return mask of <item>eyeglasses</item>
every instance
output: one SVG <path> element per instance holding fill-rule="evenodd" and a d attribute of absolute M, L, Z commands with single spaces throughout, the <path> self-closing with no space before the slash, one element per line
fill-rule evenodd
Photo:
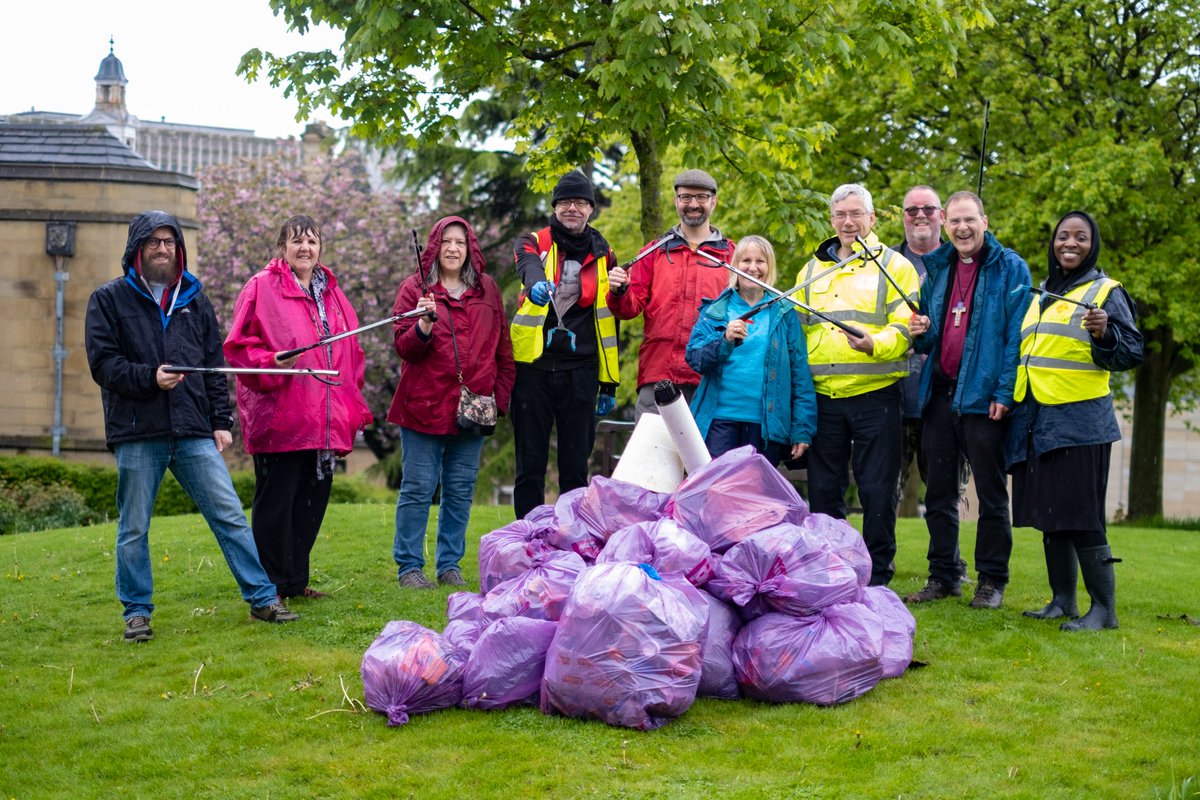
<path fill-rule="evenodd" d="M 676 200 L 685 204 L 689 204 L 694 201 L 704 204 L 711 200 L 713 196 L 711 193 L 681 193 L 676 195 Z"/>
<path fill-rule="evenodd" d="M 578 208 L 584 210 L 590 209 L 592 207 L 592 203 L 585 199 L 564 199 L 559 201 L 554 205 L 559 206 L 564 206 L 568 208 Z"/>
<path fill-rule="evenodd" d="M 849 218 L 856 221 L 862 220 L 866 216 L 866 212 L 862 209 L 856 209 L 849 212 L 839 210 L 832 212 L 832 217 L 834 220 L 841 221 Z"/>
<path fill-rule="evenodd" d="M 145 242 L 145 246 L 151 251 L 158 249 L 160 246 L 167 250 L 172 250 L 176 249 L 177 243 L 177 239 L 173 237 L 161 238 L 149 237 Z"/>
<path fill-rule="evenodd" d="M 928 217 L 932 217 L 934 213 L 942 210 L 938 207 L 933 205 L 926 205 L 922 206 L 913 206 L 904 208 L 905 214 L 911 218 L 915 218 L 921 211 Z"/>

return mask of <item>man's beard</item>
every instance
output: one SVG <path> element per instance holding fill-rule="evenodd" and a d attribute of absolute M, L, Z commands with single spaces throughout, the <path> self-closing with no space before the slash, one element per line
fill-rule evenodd
<path fill-rule="evenodd" d="M 175 281 L 176 275 L 176 264 L 172 261 L 165 261 L 158 263 L 152 261 L 147 263 L 143 264 L 142 271 L 145 278 L 150 284 L 169 285 Z"/>

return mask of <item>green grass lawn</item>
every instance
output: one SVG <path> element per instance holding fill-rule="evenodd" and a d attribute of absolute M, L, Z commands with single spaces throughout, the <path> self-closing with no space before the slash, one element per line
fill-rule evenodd
<path fill-rule="evenodd" d="M 382 715 L 361 712 L 360 656 L 387 621 L 406 618 L 441 630 L 448 591 L 400 591 L 391 558 L 393 510 L 387 505 L 332 506 L 314 553 L 314 585 L 332 598 L 291 603 L 305 618 L 286 627 L 252 623 L 209 531 L 197 515 L 158 519 L 151 535 L 156 584 L 155 641 L 127 645 L 112 584 L 114 525 L 0 536 L 0 798 L 509 798 L 1124 798 L 1183 797 L 1185 780 L 1200 773 L 1200 572 L 1200 532 L 1119 528 L 1110 533 L 1117 564 L 1120 630 L 1099 633 L 1062 634 L 1054 623 L 1024 619 L 1019 612 L 1048 600 L 1039 534 L 1018 531 L 1004 610 L 973 611 L 962 598 L 917 607 L 916 658 L 929 665 L 881 684 L 862 698 L 836 708 L 702 700 L 672 725 L 645 733 L 543 715 L 529 708 L 487 713 L 457 709 L 416 716 L 404 727 L 388 728 Z M 921 520 L 901 521 L 896 591 L 913 591 L 924 582 L 927 536 Z M 478 536 L 511 520 L 510 509 L 475 507 L 465 570 L 473 585 Z M 964 525 L 963 553 L 971 554 L 975 528 Z"/>

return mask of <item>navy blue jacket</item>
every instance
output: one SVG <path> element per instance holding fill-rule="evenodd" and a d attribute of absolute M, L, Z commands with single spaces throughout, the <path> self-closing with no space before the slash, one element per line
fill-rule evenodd
<path fill-rule="evenodd" d="M 181 226 L 173 216 L 156 210 L 139 215 L 131 224 L 123 264 L 125 275 L 96 288 L 88 303 L 85 326 L 86 348 L 92 377 L 102 390 L 107 445 L 111 448 L 121 442 L 160 438 L 212 437 L 214 430 L 232 430 L 232 419 L 227 380 L 224 375 L 191 374 L 169 392 L 157 385 L 156 374 L 159 365 L 223 367 L 222 338 L 214 311 L 198 279 L 187 271 Z M 168 315 L 144 285 L 135 260 L 142 243 L 160 226 L 173 227 L 177 240 L 182 283 Z"/>
<path fill-rule="evenodd" d="M 1025 261 L 1014 251 L 1004 246 L 989 232 L 985 232 L 985 246 L 973 298 L 955 395 L 952 401 L 952 409 L 959 414 L 987 415 L 993 400 L 1011 410 L 1015 407 L 1014 392 L 1020 346 L 1021 324 L 1031 298 L 1027 291 L 1015 291 L 1020 285 L 1030 285 L 1030 271 Z M 930 356 L 921 377 L 919 403 L 923 412 L 932 394 L 932 381 L 940 355 L 941 331 L 946 315 L 946 306 L 958 253 L 952 243 L 947 242 L 923 258 L 928 274 L 920 290 L 920 312 L 930 318 L 930 330 L 914 339 L 914 349 Z"/>
<path fill-rule="evenodd" d="M 816 428 L 816 396 L 807 359 L 807 347 L 803 331 L 791 304 L 780 300 L 756 318 L 769 317 L 767 357 L 763 367 L 762 438 L 766 441 L 789 445 L 799 443 L 811 444 Z M 733 352 L 735 346 L 724 338 L 728 315 L 728 305 L 734 289 L 729 288 L 715 299 L 703 301 L 686 350 L 687 364 L 702 376 L 690 406 L 702 436 L 707 435 L 717 402 L 723 366 Z"/>

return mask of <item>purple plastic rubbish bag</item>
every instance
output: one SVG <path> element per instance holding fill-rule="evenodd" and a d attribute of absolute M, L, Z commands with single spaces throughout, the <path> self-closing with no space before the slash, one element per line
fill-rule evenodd
<path fill-rule="evenodd" d="M 579 555 L 589 564 L 593 563 L 603 545 L 603 541 L 593 534 L 590 528 L 579 520 L 579 508 L 584 498 L 586 487 L 581 487 L 561 494 L 554 506 L 554 524 L 547 536 L 548 543 L 556 549 L 573 552 Z"/>
<path fill-rule="evenodd" d="M 587 567 L 582 558 L 574 552 L 552 550 L 534 557 L 532 566 L 525 572 L 496 586 L 483 598 L 482 609 L 484 617 L 489 621 L 501 618 L 517 616 L 550 620 L 557 620 L 577 578 Z"/>
<path fill-rule="evenodd" d="M 902 676 L 912 660 L 916 620 L 898 595 L 887 586 L 864 587 L 862 603 L 879 615 L 883 625 L 883 643 L 881 661 L 884 678 L 894 678 Z"/>
<path fill-rule="evenodd" d="M 837 554 L 853 568 L 858 577 L 860 585 L 865 586 L 870 583 L 872 571 L 872 560 L 862 535 L 846 521 L 822 514 L 811 514 L 803 520 L 802 527 L 828 543 Z"/>
<path fill-rule="evenodd" d="M 722 699 L 738 699 L 740 693 L 732 660 L 732 644 L 742 625 L 740 617 L 728 604 L 701 590 L 701 594 L 709 606 L 709 620 L 706 638 L 702 653 L 702 665 L 698 696 Z"/>
<path fill-rule="evenodd" d="M 705 602 L 696 590 L 681 579 L 677 585 L 652 578 L 646 571 L 630 563 L 602 564 L 584 571 L 574 587 L 549 650 L 539 701 L 543 712 L 603 721 L 610 725 L 645 730 L 658 728 L 684 713 L 694 703 L 702 666 L 702 648 L 706 630 Z"/>
<path fill-rule="evenodd" d="M 650 563 L 660 574 L 671 573 L 679 574 L 695 586 L 702 586 L 714 575 L 714 558 L 707 544 L 683 528 L 673 520 L 665 518 L 656 521 L 635 523 L 613 534 L 596 560 L 596 564 L 621 562 Z"/>
<path fill-rule="evenodd" d="M 518 520 L 484 535 L 480 541 L 478 561 L 481 593 L 486 593 L 500 583 L 521 574 L 531 566 L 535 555 L 555 549 L 548 538 L 553 529 L 553 524 L 548 522 L 537 523 L 527 520 Z"/>
<path fill-rule="evenodd" d="M 808 513 L 807 506 L 789 482 L 761 455 L 749 445 L 726 452 L 688 476 L 671 497 L 667 505 L 670 516 L 709 545 L 714 552 L 721 553 L 757 531 L 784 522 L 799 524 Z"/>
<path fill-rule="evenodd" d="M 464 669 L 462 706 L 484 710 L 499 709 L 536 700 L 544 670 L 546 653 L 556 630 L 556 623 L 545 620 L 514 617 L 494 621 L 483 631 Z"/>
<path fill-rule="evenodd" d="M 669 495 L 652 491 L 635 484 L 602 476 L 594 476 L 587 487 L 577 509 L 577 524 L 581 525 L 595 538 L 605 543 L 614 533 L 636 523 L 656 521 L 661 517 Z"/>
<path fill-rule="evenodd" d="M 364 654 L 361 669 L 366 704 L 375 711 L 386 714 L 389 727 L 407 724 L 410 715 L 456 706 L 462 698 L 463 663 L 438 633 L 408 621 L 393 621 L 388 623 Z"/>
<path fill-rule="evenodd" d="M 447 599 L 447 617 L 449 621 L 461 619 L 474 621 L 483 619 L 482 608 L 483 595 L 465 591 L 451 593 Z"/>
<path fill-rule="evenodd" d="M 524 517 L 524 521 L 528 522 L 535 525 L 549 529 L 554 527 L 554 516 L 555 512 L 553 504 L 542 504 L 529 511 Z"/>
<path fill-rule="evenodd" d="M 451 649 L 461 662 L 465 664 L 475 646 L 477 640 L 488 623 L 481 619 L 473 620 L 457 619 L 449 621 L 442 633 L 442 639 Z"/>
<path fill-rule="evenodd" d="M 740 687 L 746 696 L 770 702 L 805 702 L 821 705 L 833 705 L 849 701 L 869 691 L 882 678 L 881 657 L 884 625 L 877 615 L 861 603 L 843 603 L 823 610 L 820 614 L 801 617 L 775 613 L 762 616 L 746 624 L 736 636 L 733 647 L 733 661 Z"/>
<path fill-rule="evenodd" d="M 755 533 L 731 548 L 723 555 L 714 578 L 707 585 L 707 590 L 718 598 L 731 602 L 740 607 L 743 618 L 749 620 L 771 611 L 800 615 L 812 614 L 837 603 L 859 600 L 861 591 L 856 573 L 831 547 L 801 526 L 782 524 Z"/>

